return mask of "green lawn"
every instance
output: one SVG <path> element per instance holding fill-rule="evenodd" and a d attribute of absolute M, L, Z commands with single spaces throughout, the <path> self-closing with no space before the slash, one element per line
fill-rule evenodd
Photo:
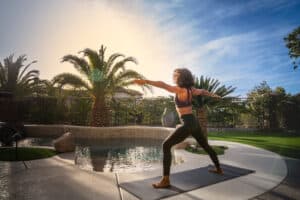
<path fill-rule="evenodd" d="M 55 150 L 43 148 L 35 148 L 23 147 L 19 147 L 18 150 L 18 161 L 22 161 L 38 159 L 45 158 L 53 156 L 57 154 L 55 151 Z M 16 161 L 15 156 L 15 149 L 14 147 L 6 148 L 2 147 L 4 148 L 0 148 L 0 161 Z"/>
<path fill-rule="evenodd" d="M 209 135 L 209 139 L 214 140 L 220 140 L 237 142 L 251 145 L 269 150 L 277 153 L 281 155 L 300 159 L 300 134 L 275 133 L 271 133 L 249 132 L 210 132 Z"/>
<path fill-rule="evenodd" d="M 207 156 L 207 152 L 202 149 L 204 148 L 199 147 L 195 148 L 191 148 L 193 147 L 189 146 L 185 148 L 188 151 L 193 153 L 202 154 L 206 154 Z M 223 155 L 226 149 L 228 149 L 228 147 L 224 146 L 218 146 L 212 145 L 212 147 L 217 154 L 218 155 Z"/>

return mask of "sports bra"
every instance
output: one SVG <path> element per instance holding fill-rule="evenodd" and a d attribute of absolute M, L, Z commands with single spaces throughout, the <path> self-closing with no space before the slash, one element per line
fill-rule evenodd
<path fill-rule="evenodd" d="M 190 93 L 188 88 L 186 88 L 187 90 L 187 94 L 188 96 L 186 101 L 180 101 L 178 98 L 177 93 L 175 96 L 175 103 L 178 108 L 184 107 L 188 107 L 192 105 L 192 101 L 190 101 Z"/>

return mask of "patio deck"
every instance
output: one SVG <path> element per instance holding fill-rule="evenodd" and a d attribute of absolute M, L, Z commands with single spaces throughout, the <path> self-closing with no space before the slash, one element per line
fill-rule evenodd
<path fill-rule="evenodd" d="M 87 199 L 113 199 L 134 200 L 138 198 L 119 187 L 119 183 L 143 179 L 161 175 L 161 169 L 151 171 L 136 173 L 102 173 L 83 170 L 74 165 L 73 157 L 73 153 L 65 153 L 50 158 L 31 161 L 20 162 L 0 162 L 0 190 L 1 191 L 0 199 Z M 254 198 L 272 189 L 282 182 L 287 174 L 287 167 L 282 157 L 275 153 L 251 146 L 238 143 L 219 141 L 210 141 L 211 144 L 229 146 L 224 155 L 219 156 L 221 163 L 249 169 L 255 170 L 255 173 L 218 183 L 166 198 L 164 199 L 225 199 L 247 199 Z M 209 165 L 211 163 L 208 156 L 193 154 L 183 150 L 175 150 L 176 156 L 185 160 L 182 164 L 172 166 L 171 173 L 179 172 Z M 149 197 L 144 198 L 149 200 Z"/>

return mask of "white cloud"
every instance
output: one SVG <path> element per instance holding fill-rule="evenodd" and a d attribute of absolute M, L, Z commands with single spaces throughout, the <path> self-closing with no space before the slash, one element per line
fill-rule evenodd
<path fill-rule="evenodd" d="M 223 83 L 238 87 L 237 93 L 243 94 L 248 88 L 265 80 L 275 84 L 275 80 L 288 78 L 288 75 L 283 75 L 279 73 L 281 67 L 278 63 L 287 64 L 283 56 L 275 56 L 274 53 L 282 53 L 282 49 L 271 42 L 282 41 L 282 37 L 292 28 L 287 25 L 279 28 L 275 24 L 272 28 L 268 27 L 264 30 L 254 30 L 250 32 L 241 33 L 235 31 L 217 35 L 213 37 L 209 34 L 215 31 L 207 28 L 208 24 L 213 23 L 217 24 L 225 18 L 237 16 L 246 11 L 250 12 L 261 9 L 271 9 L 287 6 L 281 1 L 251 1 L 245 4 L 217 6 L 204 16 L 190 18 L 194 12 L 200 12 L 209 9 L 210 1 L 202 2 L 191 10 L 184 10 L 186 1 L 174 0 L 169 2 L 161 1 L 150 2 L 144 1 L 111 1 L 107 0 L 67 1 L 54 1 L 49 5 L 39 4 L 40 10 L 33 16 L 36 18 L 33 25 L 29 24 L 20 31 L 19 36 L 29 34 L 29 30 L 35 30 L 25 45 L 20 45 L 28 55 L 34 55 L 38 60 L 42 78 L 50 78 L 59 73 L 66 71 L 77 73 L 69 63 L 60 64 L 59 59 L 66 54 L 74 54 L 86 47 L 97 49 L 102 43 L 108 47 L 108 55 L 115 52 L 120 52 L 138 59 L 140 65 L 131 67 L 141 72 L 149 79 L 162 80 L 171 84 L 172 70 L 176 67 L 188 67 L 197 75 L 204 75 L 219 79 Z M 170 94 L 160 89 L 155 89 L 154 95 L 166 95 Z M 274 73 L 265 73 L 266 69 L 259 69 L 263 66 L 271 69 Z M 188 17 L 182 18 L 178 10 Z M 272 63 L 274 66 L 264 66 Z"/>

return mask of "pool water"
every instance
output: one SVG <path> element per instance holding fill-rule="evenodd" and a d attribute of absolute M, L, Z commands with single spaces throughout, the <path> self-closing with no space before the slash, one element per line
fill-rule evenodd
<path fill-rule="evenodd" d="M 162 168 L 162 160 L 163 156 L 162 147 L 162 140 L 145 138 L 106 138 L 104 139 L 76 139 L 75 142 L 76 145 L 74 155 L 74 162 L 78 167 L 83 169 L 101 172 L 132 172 L 145 171 Z M 20 146 L 53 146 L 53 138 L 28 138 L 20 142 Z M 172 165 L 177 164 L 174 158 L 171 160 L 173 161 Z"/>
<path fill-rule="evenodd" d="M 95 171 L 108 172 L 131 172 L 152 170 L 161 167 L 162 156 L 163 156 L 161 144 L 163 142 L 160 140 L 130 139 L 126 139 L 110 139 L 94 141 L 77 141 L 75 152 L 75 164 L 81 168 Z"/>

